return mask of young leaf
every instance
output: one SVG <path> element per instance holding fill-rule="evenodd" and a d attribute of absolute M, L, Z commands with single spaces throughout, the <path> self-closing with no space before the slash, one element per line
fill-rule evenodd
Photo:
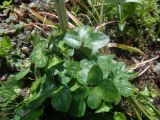
<path fill-rule="evenodd" d="M 101 106 L 95 111 L 95 113 L 99 113 L 108 112 L 113 108 L 111 104 L 107 104 L 103 102 Z"/>
<path fill-rule="evenodd" d="M 29 58 L 30 58 L 31 62 L 35 63 L 36 66 L 40 68 L 42 68 L 46 66 L 48 61 L 48 56 L 46 56 L 41 48 L 37 48 L 39 49 L 35 49 L 31 54 Z"/>
<path fill-rule="evenodd" d="M 123 113 L 119 112 L 115 112 L 114 116 L 114 120 L 127 120 L 125 115 Z"/>
<path fill-rule="evenodd" d="M 12 0 L 3 0 L 2 2 L 1 0 L 0 9 L 2 9 L 8 7 L 10 5 L 12 5 L 10 4 L 14 1 Z M 1 6 L 1 4 L 2 4 L 2 5 Z"/>
<path fill-rule="evenodd" d="M 69 77 L 65 76 L 61 78 L 61 82 L 62 84 L 66 84 L 70 82 L 69 81 L 72 79 Z"/>
<path fill-rule="evenodd" d="M 50 58 L 48 62 L 47 69 L 49 69 L 54 66 L 60 63 L 62 61 L 57 57 L 56 56 L 51 58 Z"/>

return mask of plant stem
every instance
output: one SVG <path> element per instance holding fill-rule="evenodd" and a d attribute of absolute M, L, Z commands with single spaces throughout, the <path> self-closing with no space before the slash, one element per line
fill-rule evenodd
<path fill-rule="evenodd" d="M 146 112 L 142 106 L 142 105 L 139 104 L 137 100 L 133 97 L 131 97 L 131 98 L 133 102 L 137 107 L 138 108 L 139 108 L 144 115 L 150 120 L 154 120 L 152 116 L 151 118 L 147 112 Z"/>
<path fill-rule="evenodd" d="M 146 101 L 144 103 L 142 100 L 143 103 L 149 105 L 155 112 L 158 116 L 159 118 L 160 116 L 160 112 L 150 103 Z"/>
<path fill-rule="evenodd" d="M 101 10 L 100 13 L 99 24 L 100 26 L 103 22 L 103 18 L 104 6 L 104 0 L 102 2 Z"/>
<path fill-rule="evenodd" d="M 60 25 L 63 31 L 67 31 L 68 25 L 68 21 L 66 9 L 65 2 L 65 0 L 54 0 L 55 4 L 56 11 L 58 15 L 59 19 Z"/>
<path fill-rule="evenodd" d="M 135 113 L 136 116 L 138 120 L 142 120 L 142 119 L 138 111 L 131 101 L 129 101 L 131 105 L 131 107 Z"/>

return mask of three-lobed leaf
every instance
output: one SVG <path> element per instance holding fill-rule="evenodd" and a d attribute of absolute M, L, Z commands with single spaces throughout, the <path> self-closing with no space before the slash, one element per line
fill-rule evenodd
<path fill-rule="evenodd" d="M 97 53 L 99 49 L 105 46 L 109 43 L 110 40 L 108 36 L 101 32 L 94 31 L 91 27 L 87 26 L 82 26 L 84 27 L 78 27 L 71 31 L 67 32 L 64 38 L 64 42 L 70 46 L 77 49 L 81 47 L 86 47 L 92 50 L 92 53 Z"/>

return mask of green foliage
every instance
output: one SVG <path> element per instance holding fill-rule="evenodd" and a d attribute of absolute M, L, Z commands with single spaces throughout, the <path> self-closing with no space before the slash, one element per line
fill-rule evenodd
<path fill-rule="evenodd" d="M 21 79 L 22 81 L 24 77 L 29 73 L 30 69 L 30 65 L 26 66 L 28 67 L 22 68 L 22 70 L 20 72 L 14 75 L 12 75 L 8 78 L 7 82 L 3 83 L 2 84 L 0 87 L 0 108 L 2 115 L 0 115 L 1 118 L 9 117 L 9 115 L 12 116 L 14 116 L 13 113 L 10 112 L 16 109 L 15 108 L 18 106 L 16 99 L 21 95 L 22 86 L 23 86 L 21 83 Z"/>
<path fill-rule="evenodd" d="M 130 84 L 129 80 L 134 73 L 130 72 L 126 69 L 124 64 L 113 60 L 113 55 L 102 55 L 97 51 L 109 43 L 109 37 L 104 34 L 100 32 L 94 31 L 91 27 L 87 26 L 75 28 L 75 29 L 66 33 L 64 37 L 61 34 L 57 36 L 49 36 L 50 41 L 32 34 L 30 38 L 33 42 L 34 48 L 32 52 L 29 57 L 31 62 L 34 63 L 34 72 L 35 80 L 32 84 L 30 88 L 30 92 L 29 96 L 25 96 L 25 98 L 15 111 L 15 116 L 24 117 L 26 120 L 32 118 L 37 118 L 43 114 L 43 107 L 41 107 L 48 98 L 50 98 L 50 103 L 54 110 L 65 112 L 67 112 L 72 116 L 76 117 L 80 117 L 84 116 L 87 109 L 89 108 L 95 110 L 95 113 L 110 112 L 113 106 L 119 104 L 122 96 L 128 97 L 132 95 L 134 91 L 134 87 Z M 79 52 L 83 54 L 88 51 L 88 56 L 84 57 L 80 57 L 80 60 L 76 60 L 73 55 L 79 51 L 74 51 L 74 54 L 64 54 L 69 50 L 73 50 L 69 47 L 72 47 L 80 50 Z M 21 79 L 29 72 L 21 71 L 22 76 L 18 76 L 17 79 Z M 30 111 L 26 114 L 21 114 L 18 112 L 20 109 L 25 112 L 26 111 Z M 65 39 L 61 42 L 59 38 Z M 54 40 L 54 42 L 51 41 Z"/>
<path fill-rule="evenodd" d="M 101 25 L 103 22 L 117 23 L 110 28 L 107 23 L 106 26 L 107 35 L 88 26 L 79 26 L 72 30 L 67 31 L 68 23 L 67 15 L 65 5 L 65 0 L 54 0 L 54 3 L 61 27 L 63 31 L 55 31 L 45 38 L 34 33 L 29 38 L 33 46 L 33 50 L 29 56 L 29 62 L 24 65 L 17 63 L 13 63 L 20 72 L 10 76 L 6 82 L 2 82 L 0 89 L 0 112 L 10 114 L 12 115 L 4 115 L 3 118 L 8 119 L 21 120 L 19 119 L 30 120 L 43 119 L 46 115 L 46 111 L 51 113 L 47 113 L 48 117 L 52 116 L 56 118 L 52 113 L 63 113 L 75 117 L 82 117 L 86 115 L 90 112 L 98 113 L 97 115 L 101 115 L 100 113 L 108 113 L 110 114 L 102 114 L 110 117 L 105 117 L 106 119 L 123 120 L 127 119 L 124 114 L 114 109 L 116 105 L 120 104 L 121 100 L 125 97 L 130 104 L 138 119 L 142 119 L 141 113 L 150 120 L 160 118 L 160 112 L 152 105 L 153 101 L 148 90 L 140 92 L 128 81 L 138 76 L 132 71 L 128 71 L 124 63 L 118 62 L 114 59 L 114 55 L 110 54 L 105 55 L 99 52 L 101 49 L 109 44 L 110 40 L 108 35 L 115 39 L 123 38 L 123 39 L 137 36 L 136 40 L 142 38 L 145 36 L 158 39 L 160 30 L 154 31 L 159 22 L 159 12 L 156 0 L 102 0 L 88 0 L 83 3 L 83 0 L 76 2 L 84 9 L 80 9 L 80 13 L 82 10 L 89 19 L 90 24 Z M 10 40 L 7 36 L 0 39 L 0 57 L 4 57 L 8 55 L 12 49 Z M 5 1 L 0 7 L 0 9 L 8 7 L 13 0 Z M 27 95 L 22 95 L 24 87 L 28 87 Z M 76 9 L 79 9 L 75 2 Z M 11 110 L 9 105 L 13 105 Z M 134 48 L 130 48 L 131 52 Z M 110 32 L 107 31 L 108 28 Z"/>
<path fill-rule="evenodd" d="M 121 62 L 117 62 L 112 54 L 104 55 L 97 51 L 103 47 L 108 44 L 109 40 L 108 36 L 100 32 L 94 31 L 91 27 L 87 26 L 82 26 L 69 31 L 65 34 L 51 35 L 47 39 L 36 35 L 36 34 L 31 35 L 30 38 L 34 47 L 32 52 L 29 57 L 30 61 L 27 65 L 23 66 L 18 74 L 12 76 L 11 79 L 4 83 L 0 88 L 1 91 L 0 94 L 2 97 L 3 108 L 7 106 L 14 101 L 22 94 L 21 92 L 23 88 L 24 79 L 29 80 L 30 77 L 26 75 L 31 72 L 34 77 L 32 79 L 35 81 L 29 81 L 32 83 L 29 87 L 29 95 L 25 95 L 20 101 L 21 104 L 16 105 L 13 109 L 13 113 L 12 117 L 16 119 L 20 119 L 22 118 L 26 120 L 33 119 L 37 119 L 44 116 L 45 108 L 45 104 L 50 105 L 54 111 L 58 111 L 67 113 L 71 116 L 76 117 L 82 117 L 91 109 L 96 113 L 112 112 L 115 116 L 111 116 L 116 120 L 126 120 L 125 115 L 119 112 L 115 112 L 112 108 L 116 105 L 120 104 L 121 100 L 125 97 L 133 98 L 131 103 L 140 106 L 138 102 L 142 102 L 145 100 L 140 97 L 139 100 L 135 100 L 134 97 L 136 93 L 136 88 L 131 84 L 129 80 L 133 79 L 137 75 L 133 72 L 127 70 L 125 64 Z M 152 113 L 152 116 L 159 116 L 159 112 L 151 104 L 146 102 L 148 104 L 143 104 L 143 106 L 137 107 L 141 110 L 145 110 L 141 107 L 144 107 L 151 110 L 144 111 L 144 114 L 147 115 Z M 75 57 L 76 54 L 84 54 L 87 56 L 79 56 L 79 58 Z M 98 47 L 94 44 L 101 44 Z M 77 48 L 77 42 L 79 43 Z"/>
<path fill-rule="evenodd" d="M 119 112 L 115 112 L 114 116 L 114 120 L 127 120 L 125 115 L 123 113 Z"/>
<path fill-rule="evenodd" d="M 1 38 L 0 39 L 0 57 L 4 57 L 10 52 L 11 48 L 12 48 L 10 39 L 7 37 L 3 37 Z"/>
<path fill-rule="evenodd" d="M 127 40 L 129 38 L 139 42 L 159 41 L 160 36 L 159 35 L 160 31 L 159 27 L 160 15 L 159 2 L 156 0 L 87 0 L 87 3 L 82 0 L 81 0 L 79 4 L 78 5 L 73 7 L 75 9 L 71 10 L 75 12 L 75 14 L 80 14 L 78 13 L 84 14 L 81 18 L 84 22 L 93 26 L 98 26 L 99 29 L 105 31 L 110 37 L 111 38 L 119 42 L 123 42 Z"/>
<path fill-rule="evenodd" d="M 7 7 L 11 5 L 12 1 L 13 0 L 2 0 L 2 2 L 0 2 L 1 3 L 3 4 L 0 4 L 0 9 L 6 8 Z"/>
<path fill-rule="evenodd" d="M 158 120 L 160 116 L 160 111 L 157 109 L 156 108 L 153 104 L 154 95 L 153 97 L 152 94 L 157 94 L 155 93 L 154 92 L 152 88 L 150 91 L 148 87 L 145 87 L 143 91 L 140 91 L 138 95 L 133 95 L 133 98 L 132 96 L 130 100 L 129 98 L 130 103 L 132 107 L 132 110 L 133 108 L 135 113 L 136 113 L 137 118 L 138 118 L 142 119 L 142 115 L 140 115 L 140 112 L 138 111 L 140 111 L 145 115 L 148 120 Z"/>

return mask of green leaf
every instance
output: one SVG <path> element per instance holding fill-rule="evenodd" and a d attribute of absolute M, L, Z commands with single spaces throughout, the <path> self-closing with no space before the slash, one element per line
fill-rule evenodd
<path fill-rule="evenodd" d="M 88 84 L 88 76 L 89 72 L 93 65 L 95 65 L 95 62 L 93 61 L 89 61 L 86 59 L 82 60 L 81 59 L 80 64 L 81 70 L 79 72 L 77 77 L 78 81 L 82 84 Z"/>
<path fill-rule="evenodd" d="M 78 84 L 78 82 L 77 82 L 73 83 L 73 84 L 70 88 L 71 91 L 73 92 L 77 90 L 79 87 L 80 89 L 80 86 L 82 85 Z"/>
<path fill-rule="evenodd" d="M 114 116 L 114 120 L 127 120 L 125 115 L 123 113 L 119 112 L 115 112 Z"/>
<path fill-rule="evenodd" d="M 111 104 L 107 104 L 103 102 L 101 106 L 95 111 L 95 113 L 99 113 L 108 112 L 113 108 Z"/>
<path fill-rule="evenodd" d="M 76 31 L 70 31 L 72 32 L 67 32 L 64 38 L 64 42 L 70 46 L 77 49 L 81 47 L 82 43 L 80 42 L 82 42 L 80 38 L 78 37 L 78 33 L 74 32 Z"/>
<path fill-rule="evenodd" d="M 70 115 L 74 117 L 80 117 L 84 116 L 86 108 L 86 104 L 83 99 L 77 100 L 77 99 L 73 97 L 69 111 Z"/>
<path fill-rule="evenodd" d="M 127 97 L 133 94 L 134 90 L 134 88 L 130 82 L 129 83 L 128 79 L 126 79 L 124 75 L 122 78 L 117 78 L 120 77 L 120 74 L 119 76 L 118 74 L 116 79 L 115 77 L 114 82 L 118 89 L 121 95 L 124 95 L 122 96 Z M 122 73 L 121 73 L 122 75 L 124 74 Z"/>
<path fill-rule="evenodd" d="M 119 21 L 118 26 L 120 30 L 120 31 L 124 31 L 125 25 L 126 27 L 126 22 L 120 22 Z"/>
<path fill-rule="evenodd" d="M 48 40 L 46 38 L 42 37 L 39 35 L 35 33 L 33 33 L 29 36 L 29 40 L 31 40 L 34 47 L 36 48 L 40 48 L 44 50 L 45 49 L 48 47 Z"/>
<path fill-rule="evenodd" d="M 98 58 L 98 62 L 97 60 L 98 64 L 102 70 L 103 74 L 103 79 L 106 79 L 107 78 L 109 73 L 115 69 L 117 68 L 117 62 L 114 60 L 113 59 L 114 55 L 102 55 L 104 56 L 99 56 Z"/>
<path fill-rule="evenodd" d="M 101 83 L 97 86 L 97 90 L 98 88 L 100 92 L 101 90 L 102 98 L 105 102 L 116 102 L 120 100 L 120 95 L 118 90 L 114 83 L 110 80 L 106 80 L 108 79 L 104 80 L 105 81 Z"/>
<path fill-rule="evenodd" d="M 10 4 L 11 6 L 12 0 L 2 0 L 4 1 L 0 3 L 2 3 L 2 5 L 0 5 L 0 9 L 2 9 L 8 7 Z"/>
<path fill-rule="evenodd" d="M 44 108 L 42 107 L 38 107 L 40 108 L 37 108 L 31 111 L 26 115 L 25 116 L 25 117 L 21 119 L 25 120 L 35 120 L 39 118 L 43 113 L 44 112 Z"/>
<path fill-rule="evenodd" d="M 65 62 L 65 66 L 67 70 L 67 73 L 70 77 L 77 78 L 77 75 L 80 70 L 80 63 L 76 61 L 70 60 L 66 61 Z"/>
<path fill-rule="evenodd" d="M 33 83 L 30 89 L 30 95 L 26 98 L 26 102 L 28 105 L 27 107 L 31 109 L 39 107 L 44 101 L 47 97 L 49 97 L 51 93 L 52 93 L 55 88 L 55 86 L 53 84 L 51 79 L 49 79 L 47 75 L 43 75 L 45 76 L 36 79 Z"/>
<path fill-rule="evenodd" d="M 86 99 L 89 93 L 89 88 L 87 86 L 83 86 L 79 88 L 75 91 L 74 92 L 73 94 L 75 99 L 79 100 L 84 99 Z"/>
<path fill-rule="evenodd" d="M 14 76 L 14 77 L 17 81 L 23 78 L 30 72 L 30 68 L 24 68 L 24 69 L 19 72 L 19 73 Z"/>
<path fill-rule="evenodd" d="M 88 75 L 88 79 L 87 83 L 90 85 L 94 85 L 101 81 L 103 78 L 103 74 L 101 68 L 97 65 L 93 65 L 89 71 Z"/>
<path fill-rule="evenodd" d="M 68 86 L 63 86 L 65 87 L 61 87 L 57 89 L 57 90 L 52 93 L 51 98 L 52 96 L 51 100 L 51 104 L 53 108 L 59 111 L 66 112 L 68 111 L 71 101 L 72 95 L 71 97 L 71 92 Z"/>
<path fill-rule="evenodd" d="M 113 55 L 103 55 L 105 56 L 100 56 L 98 59 L 98 63 L 101 68 L 103 72 L 104 78 L 110 77 L 113 81 L 117 88 L 118 88 L 120 95 L 122 95 L 126 97 L 130 96 L 133 92 L 133 87 L 129 81 L 128 80 L 133 76 L 131 72 L 130 74 L 125 67 L 125 65 L 123 63 L 117 62 L 114 60 L 113 59 Z M 112 76 L 108 76 L 108 74 L 112 74 Z"/>
<path fill-rule="evenodd" d="M 82 26 L 84 27 L 78 27 L 71 31 L 67 32 L 64 38 L 64 42 L 70 46 L 77 49 L 83 46 L 84 47 L 86 47 L 92 50 L 92 53 L 95 53 L 99 51 L 97 50 L 105 46 L 109 43 L 110 40 L 108 36 L 101 32 L 94 31 L 91 27 L 87 26 Z"/>
<path fill-rule="evenodd" d="M 62 77 L 61 80 L 62 84 L 66 84 L 70 82 L 71 78 L 66 76 Z"/>
<path fill-rule="evenodd" d="M 135 76 L 136 75 L 132 72 L 130 72 L 125 68 L 125 64 L 124 63 L 120 63 L 120 61 L 117 65 L 117 68 L 112 71 L 112 77 L 113 81 L 117 87 L 119 91 L 122 96 L 127 97 L 133 94 L 134 90 L 134 89 L 133 85 L 129 82 L 129 79 L 133 79 L 131 78 Z"/>
<path fill-rule="evenodd" d="M 45 54 L 41 48 L 38 48 L 34 50 L 31 54 L 29 58 L 30 58 L 31 62 L 35 63 L 36 66 L 40 68 L 41 68 L 45 67 L 48 61 L 48 58 Z"/>
<path fill-rule="evenodd" d="M 35 48 L 34 49 L 29 57 L 30 61 L 33 63 L 35 63 L 36 67 L 42 68 L 46 66 L 48 62 L 48 56 L 46 54 L 46 49 L 48 49 L 48 41 L 46 39 L 35 34 L 32 34 L 29 39 L 32 40 L 33 44 Z"/>
<path fill-rule="evenodd" d="M 101 103 L 103 95 L 102 94 L 100 89 L 96 87 L 92 88 L 89 89 L 89 94 L 87 100 L 87 104 L 91 109 L 95 109 L 99 107 Z"/>
<path fill-rule="evenodd" d="M 129 52 L 138 53 L 142 55 L 145 55 L 145 53 L 139 49 L 138 48 L 125 45 L 121 44 L 117 44 L 117 48 L 123 49 L 129 51 Z"/>
<path fill-rule="evenodd" d="M 50 59 L 49 60 L 47 69 L 49 69 L 54 66 L 60 63 L 62 61 L 57 57 L 53 57 Z"/>
<path fill-rule="evenodd" d="M 86 47 L 92 49 L 92 53 L 97 53 L 100 48 L 102 48 L 108 44 L 110 40 L 108 36 L 101 32 L 93 32 L 92 34 L 91 32 L 89 38 L 85 41 L 84 42 L 84 47 Z"/>
<path fill-rule="evenodd" d="M 19 115 L 15 115 L 13 119 L 14 120 L 21 120 L 21 117 Z"/>
<path fill-rule="evenodd" d="M 6 56 L 11 49 L 12 48 L 11 43 L 8 37 L 4 37 L 0 39 L 0 57 L 2 57 Z"/>

